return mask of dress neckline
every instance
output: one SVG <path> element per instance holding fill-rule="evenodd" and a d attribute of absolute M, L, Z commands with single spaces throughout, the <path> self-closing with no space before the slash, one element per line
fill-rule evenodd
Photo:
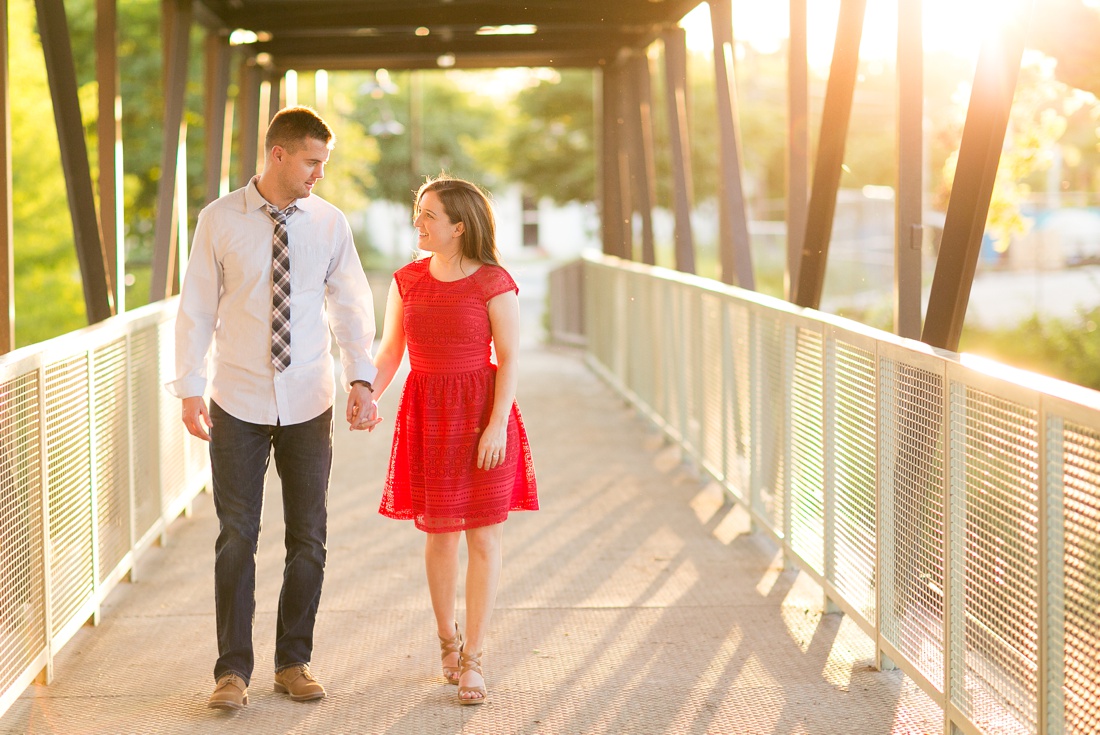
<path fill-rule="evenodd" d="M 433 275 L 430 268 L 431 257 L 427 258 L 426 271 L 428 276 L 434 281 L 442 284 L 459 283 L 468 280 L 478 273 L 486 264 L 484 263 L 480 264 L 476 269 L 469 274 L 458 279 L 452 280 L 441 280 Z"/>

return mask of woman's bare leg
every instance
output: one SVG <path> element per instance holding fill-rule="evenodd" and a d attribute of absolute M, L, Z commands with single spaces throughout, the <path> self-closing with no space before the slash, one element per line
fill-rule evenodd
<path fill-rule="evenodd" d="M 476 656 L 483 652 L 485 639 L 495 602 L 500 576 L 502 560 L 502 541 L 503 523 L 465 531 L 468 550 L 468 563 L 465 592 L 466 608 L 466 626 L 464 651 Z M 460 678 L 460 686 L 472 687 L 484 686 L 484 680 L 477 672 L 471 671 Z M 477 694 L 469 694 L 469 698 L 477 698 Z"/>
<path fill-rule="evenodd" d="M 440 638 L 448 639 L 455 635 L 456 621 L 456 597 L 459 565 L 458 554 L 461 532 L 438 534 L 426 533 L 425 556 L 425 563 L 430 596 L 437 626 L 437 633 Z M 458 653 L 447 656 L 442 661 L 442 666 L 452 668 L 458 668 Z"/>

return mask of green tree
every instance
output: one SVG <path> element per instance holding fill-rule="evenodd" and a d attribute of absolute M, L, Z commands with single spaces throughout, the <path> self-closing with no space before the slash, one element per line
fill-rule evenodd
<path fill-rule="evenodd" d="M 594 73 L 588 70 L 565 70 L 541 76 L 534 85 L 519 92 L 515 100 L 516 118 L 507 135 L 508 143 L 505 154 L 508 175 L 522 184 L 527 192 L 539 198 L 548 198 L 558 203 L 594 201 L 595 195 L 596 173 L 594 91 Z"/>
<path fill-rule="evenodd" d="M 357 125 L 360 130 L 353 134 L 365 150 L 376 148 L 377 154 L 370 153 L 370 170 L 360 171 L 352 176 L 367 198 L 411 204 L 413 194 L 426 175 L 435 175 L 443 171 L 490 186 L 495 182 L 492 167 L 478 155 L 481 145 L 497 135 L 498 111 L 456 83 L 456 72 L 423 71 L 399 73 L 392 78 L 387 74 L 354 77 L 358 86 L 356 97 L 348 103 L 350 118 L 341 122 L 343 126 Z"/>

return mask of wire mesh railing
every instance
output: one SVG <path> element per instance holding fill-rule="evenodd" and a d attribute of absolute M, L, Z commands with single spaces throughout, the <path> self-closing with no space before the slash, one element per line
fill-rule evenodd
<path fill-rule="evenodd" d="M 147 306 L 68 335 L 0 356 L 0 715 L 35 678 L 50 679 L 54 654 L 89 620 L 95 620 L 104 597 L 133 570 L 134 560 L 157 539 L 209 481 L 206 446 L 185 433 L 179 420 L 179 403 L 161 387 L 171 376 L 174 346 L 171 333 L 177 306 L 174 300 Z"/>
<path fill-rule="evenodd" d="M 875 642 L 880 665 L 899 667 L 943 708 L 946 733 L 1092 733 L 1100 731 L 1100 393 L 931 347 L 714 281 L 598 255 L 583 261 L 583 277 L 557 280 L 558 285 L 582 283 L 587 362 L 656 424 L 749 511 L 758 527 L 774 538 L 788 559 L 821 583 L 830 606 L 850 615 Z M 551 283 L 551 309 L 578 297 Z"/>

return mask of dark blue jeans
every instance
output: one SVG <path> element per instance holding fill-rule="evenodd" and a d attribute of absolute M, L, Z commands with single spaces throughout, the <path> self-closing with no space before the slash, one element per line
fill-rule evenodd
<path fill-rule="evenodd" d="M 259 425 L 241 421 L 211 402 L 210 408 L 212 423 L 210 449 L 214 503 L 221 526 L 215 549 L 215 598 L 219 656 L 214 671 L 215 678 L 232 671 L 248 682 L 255 667 L 252 636 L 255 608 L 256 558 L 264 496 L 264 480 L 273 448 L 276 468 L 282 483 L 286 556 L 277 617 L 275 671 L 311 660 L 314 627 L 326 564 L 327 497 L 332 458 L 332 407 L 308 422 L 286 426 Z"/>

